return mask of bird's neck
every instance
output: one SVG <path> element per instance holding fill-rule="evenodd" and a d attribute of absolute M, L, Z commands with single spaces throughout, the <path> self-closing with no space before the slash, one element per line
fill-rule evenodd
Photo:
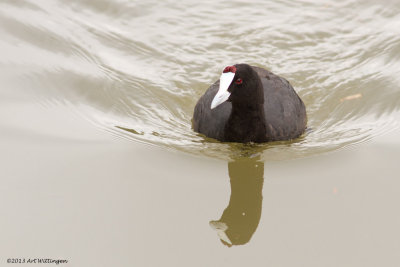
<path fill-rule="evenodd" d="M 265 116 L 264 112 L 263 103 L 242 103 L 238 104 L 232 103 L 232 110 L 229 118 L 225 126 L 225 140 L 233 142 L 265 142 L 266 135 Z"/>

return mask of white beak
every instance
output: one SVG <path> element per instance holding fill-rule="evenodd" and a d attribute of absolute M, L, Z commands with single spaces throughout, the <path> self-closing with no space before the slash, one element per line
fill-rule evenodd
<path fill-rule="evenodd" d="M 224 102 L 229 98 L 230 94 L 228 91 L 228 89 L 235 75 L 235 73 L 231 72 L 222 73 L 222 74 L 220 78 L 220 84 L 219 89 L 217 93 L 212 101 L 211 105 L 211 109 L 213 109 Z"/>

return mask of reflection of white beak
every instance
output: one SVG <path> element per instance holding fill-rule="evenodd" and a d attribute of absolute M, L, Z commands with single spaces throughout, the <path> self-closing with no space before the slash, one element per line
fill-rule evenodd
<path fill-rule="evenodd" d="M 210 221 L 209 225 L 215 230 L 216 230 L 218 235 L 220 239 L 224 241 L 230 245 L 232 245 L 232 243 L 228 236 L 226 234 L 227 229 L 228 231 L 228 227 L 226 223 L 217 221 Z"/>
<path fill-rule="evenodd" d="M 213 109 L 224 102 L 229 98 L 230 94 L 228 91 L 228 89 L 235 75 L 235 73 L 231 72 L 222 73 L 222 74 L 220 78 L 220 84 L 219 89 L 217 93 L 212 101 L 211 105 L 211 109 Z"/>

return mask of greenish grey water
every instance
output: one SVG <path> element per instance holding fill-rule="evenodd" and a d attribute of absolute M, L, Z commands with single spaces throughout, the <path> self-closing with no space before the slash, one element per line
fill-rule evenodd
<path fill-rule="evenodd" d="M 400 247 L 399 217 L 395 210 L 400 199 L 397 159 L 400 155 L 399 111 L 400 107 L 400 4 L 396 1 L 240 1 L 54 1 L 2 0 L 0 4 L 0 141 L 2 169 L 0 184 L 0 207 L 5 219 L 0 222 L 0 266 L 10 257 L 49 257 L 70 259 L 69 266 L 213 266 L 398 266 L 400 262 L 397 252 Z M 267 68 L 289 80 L 307 106 L 309 131 L 296 141 L 258 145 L 223 144 L 193 133 L 190 122 L 195 102 L 218 77 L 224 66 L 241 62 Z"/>

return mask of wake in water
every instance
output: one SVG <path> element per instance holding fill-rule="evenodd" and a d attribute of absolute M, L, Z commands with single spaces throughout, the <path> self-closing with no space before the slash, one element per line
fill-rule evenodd
<path fill-rule="evenodd" d="M 224 66 L 242 62 L 266 68 L 288 79 L 306 104 L 310 131 L 294 142 L 282 142 L 263 145 L 264 157 L 275 159 L 302 157 L 334 150 L 366 141 L 398 126 L 393 114 L 397 114 L 400 106 L 400 93 L 397 87 L 399 80 L 398 70 L 400 66 L 400 5 L 396 3 L 369 4 L 349 0 L 338 3 L 334 1 L 320 3 L 301 1 L 287 1 L 250 3 L 245 5 L 231 1 L 224 3 L 189 1 L 183 3 L 150 1 L 144 3 L 126 2 L 109 3 L 105 6 L 89 1 L 72 2 L 44 1 L 40 4 L 26 1 L 0 3 L 0 20 L 3 24 L 1 46 L 4 56 L 1 61 L 15 67 L 5 70 L 4 75 L 14 76 L 17 71 L 22 87 L 38 89 L 34 92 L 40 102 L 68 105 L 97 126 L 120 137 L 169 149 L 221 158 L 236 145 L 219 143 L 196 134 L 191 128 L 191 119 L 195 102 L 218 76 Z"/>

